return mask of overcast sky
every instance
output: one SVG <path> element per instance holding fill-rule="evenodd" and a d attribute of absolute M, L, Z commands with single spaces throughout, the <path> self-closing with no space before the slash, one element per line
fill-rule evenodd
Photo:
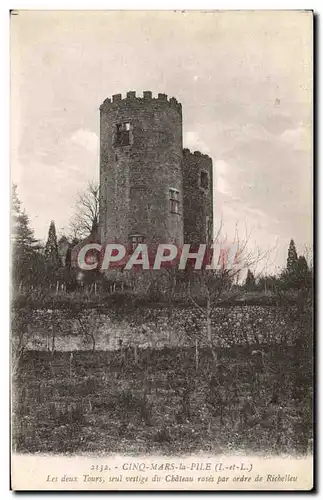
<path fill-rule="evenodd" d="M 237 223 L 241 235 L 251 231 L 251 241 L 262 248 L 277 247 L 272 256 L 277 267 L 284 265 L 289 241 L 293 237 L 300 251 L 312 243 L 312 153 L 311 149 L 312 57 L 312 19 L 310 13 L 298 12 L 144 12 L 67 12 L 24 12 L 12 17 L 12 180 L 18 184 L 18 192 L 38 238 L 46 238 L 50 221 L 54 218 L 57 229 L 67 228 L 77 194 L 92 179 L 99 178 L 99 107 L 105 97 L 135 89 L 140 96 L 143 90 L 151 90 L 155 96 L 160 92 L 176 97 L 183 105 L 184 147 L 200 150 L 214 158 L 215 212 L 217 222 L 222 218 L 224 231 L 231 236 Z"/>

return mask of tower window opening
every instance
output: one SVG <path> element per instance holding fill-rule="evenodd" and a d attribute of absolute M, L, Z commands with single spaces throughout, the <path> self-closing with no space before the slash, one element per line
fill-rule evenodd
<path fill-rule="evenodd" d="M 179 214 L 179 206 L 180 202 L 179 197 L 179 192 L 177 189 L 171 188 L 169 190 L 169 204 L 170 212 L 172 213 Z"/>
<path fill-rule="evenodd" d="M 144 236 L 139 234 L 135 234 L 130 236 L 131 246 L 132 251 L 134 251 L 138 245 L 138 244 L 142 244 L 144 241 Z"/>
<path fill-rule="evenodd" d="M 200 187 L 206 190 L 207 190 L 209 186 L 209 182 L 208 173 L 203 171 L 200 174 Z"/>
<path fill-rule="evenodd" d="M 211 234 L 210 228 L 211 230 L 210 223 L 210 217 L 208 216 L 206 216 L 205 223 L 206 221 L 205 228 L 206 229 L 205 234 L 206 242 L 209 243 L 210 243 L 211 238 Z"/>
<path fill-rule="evenodd" d="M 126 123 L 118 124 L 116 126 L 115 138 L 114 145 L 117 146 L 126 146 L 130 144 L 130 124 L 131 123 L 127 122 Z"/>

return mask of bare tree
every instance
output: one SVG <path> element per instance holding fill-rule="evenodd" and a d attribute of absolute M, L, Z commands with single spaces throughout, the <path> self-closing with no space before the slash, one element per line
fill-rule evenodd
<path fill-rule="evenodd" d="M 78 324 L 80 333 L 83 338 L 84 342 L 91 344 L 92 348 L 92 353 L 94 353 L 96 348 L 96 343 L 99 332 L 102 325 L 102 319 L 98 313 L 94 310 L 89 313 L 78 317 Z"/>
<path fill-rule="evenodd" d="M 198 343 L 207 346 L 211 355 L 213 367 L 213 373 L 217 368 L 217 350 L 218 338 L 215 338 L 213 330 L 213 323 L 216 317 L 216 309 L 228 299 L 232 300 L 241 294 L 241 287 L 236 287 L 236 291 L 232 291 L 233 285 L 240 273 L 257 264 L 268 257 L 268 251 L 264 252 L 259 250 L 252 252 L 248 249 L 250 237 L 250 233 L 247 233 L 245 239 L 241 241 L 236 230 L 235 238 L 231 245 L 235 250 L 235 255 L 234 262 L 231 263 L 227 261 L 225 255 L 223 259 L 220 252 L 218 266 L 218 268 L 210 269 L 203 268 L 197 271 L 191 271 L 189 279 L 188 294 L 190 300 L 200 313 L 201 318 L 205 320 L 206 327 L 205 331 L 195 331 L 188 334 L 194 338 L 196 345 L 196 352 Z M 210 228 L 208 234 L 208 245 L 219 245 L 220 238 L 221 226 L 213 241 Z M 197 285 L 198 293 L 197 298 L 192 291 L 192 285 Z"/>
<path fill-rule="evenodd" d="M 82 239 L 90 234 L 93 228 L 93 224 L 98 222 L 99 212 L 99 184 L 91 180 L 84 191 L 78 194 L 78 196 L 75 207 L 75 213 L 70 222 L 69 228 L 72 238 Z"/>

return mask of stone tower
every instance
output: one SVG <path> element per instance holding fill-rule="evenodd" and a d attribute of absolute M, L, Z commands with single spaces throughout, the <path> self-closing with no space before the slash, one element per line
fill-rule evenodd
<path fill-rule="evenodd" d="M 183 182 L 184 204 L 184 237 L 185 243 L 197 244 L 202 243 L 211 243 L 213 240 L 213 167 L 212 160 L 209 156 L 197 151 L 191 153 L 189 149 L 183 149 Z"/>
<path fill-rule="evenodd" d="M 166 94 L 158 94 L 158 98 L 153 98 L 150 91 L 143 92 L 143 97 L 137 97 L 135 91 L 130 91 L 124 99 L 120 93 L 105 100 L 100 108 L 100 214 L 99 218 L 101 242 L 118 242 L 126 245 L 130 244 L 134 246 L 140 242 L 154 243 L 171 242 L 181 245 L 183 241 L 183 187 L 182 164 L 183 153 L 182 144 L 182 108 L 175 98 L 168 99 Z"/>

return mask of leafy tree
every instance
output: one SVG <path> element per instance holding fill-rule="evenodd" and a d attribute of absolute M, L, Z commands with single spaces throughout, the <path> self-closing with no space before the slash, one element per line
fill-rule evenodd
<path fill-rule="evenodd" d="M 301 255 L 298 258 L 295 244 L 293 240 L 291 240 L 288 251 L 287 265 L 286 269 L 282 272 L 281 277 L 281 281 L 282 285 L 288 288 L 295 289 L 299 289 L 311 286 L 312 274 L 308 266 L 307 261 L 305 257 Z"/>
<path fill-rule="evenodd" d="M 57 238 L 56 234 L 56 230 L 54 221 L 51 221 L 49 228 L 48 237 L 45 248 L 45 258 L 48 264 L 49 264 L 55 268 L 59 267 L 60 260 L 59 258 Z"/>
<path fill-rule="evenodd" d="M 15 221 L 20 212 L 21 206 L 21 202 L 18 197 L 17 190 L 17 184 L 12 184 L 11 203 L 12 217 Z"/>
<path fill-rule="evenodd" d="M 298 258 L 295 244 L 293 239 L 291 239 L 288 250 L 287 265 L 287 274 L 292 275 L 296 273 L 297 273 L 298 262 Z"/>
<path fill-rule="evenodd" d="M 248 269 L 245 284 L 245 288 L 250 291 L 255 289 L 256 285 L 255 277 L 253 273 L 250 269 Z"/>
<path fill-rule="evenodd" d="M 58 251 L 58 245 L 57 241 L 56 230 L 54 221 L 51 221 L 49 228 L 48 237 L 45 247 L 44 255 L 46 272 L 45 270 L 45 278 L 48 283 L 52 283 L 59 279 L 59 268 L 61 267 L 61 263 Z"/>
<path fill-rule="evenodd" d="M 297 265 L 296 282 L 299 288 L 307 288 L 312 286 L 312 273 L 308 266 L 306 259 L 304 256 L 300 255 L 298 258 Z"/>
<path fill-rule="evenodd" d="M 292 270 L 285 269 L 282 273 L 280 277 L 279 287 L 276 288 L 277 297 L 281 304 L 285 304 L 292 299 L 297 307 L 297 314 L 307 326 L 304 329 L 304 334 L 299 337 L 298 342 L 303 342 L 304 338 L 308 338 L 307 333 L 312 336 L 313 296 L 313 273 L 312 268 L 308 266 L 307 259 L 301 255 L 297 258 L 296 265 L 294 258 L 289 260 L 293 262 L 293 266 Z M 295 255 L 294 250 L 288 254 L 291 256 Z"/>
<path fill-rule="evenodd" d="M 29 218 L 25 211 L 21 209 L 21 203 L 17 194 L 17 186 L 13 184 L 12 193 L 11 228 L 12 260 L 12 273 L 13 281 L 17 284 L 23 282 L 34 283 L 37 276 L 37 267 L 40 255 L 39 253 L 40 247 L 39 242 L 35 239 L 33 230 L 30 226 Z"/>
<path fill-rule="evenodd" d="M 34 237 L 33 231 L 29 225 L 29 220 L 28 216 L 24 210 L 21 210 L 21 203 L 18 197 L 17 192 L 17 186 L 13 184 L 12 193 L 12 206 L 11 217 L 12 221 L 11 228 L 11 238 L 15 253 L 21 255 L 24 253 L 29 253 L 34 250 L 37 241 Z"/>
<path fill-rule="evenodd" d="M 301 276 L 306 276 L 308 272 L 309 271 L 307 262 L 305 257 L 300 255 L 298 258 L 297 267 L 297 271 L 300 277 Z"/>
<path fill-rule="evenodd" d="M 23 256 L 32 255 L 37 248 L 37 241 L 34 237 L 34 232 L 30 227 L 30 223 L 29 218 L 25 211 L 23 211 L 18 215 L 16 225 L 14 229 L 14 236 L 15 254 L 21 257 Z"/>

